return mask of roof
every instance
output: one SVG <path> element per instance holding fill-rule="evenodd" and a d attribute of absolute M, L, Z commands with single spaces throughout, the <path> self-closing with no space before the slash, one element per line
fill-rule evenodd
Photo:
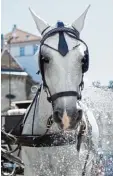
<path fill-rule="evenodd" d="M 16 28 L 14 32 L 15 36 L 11 41 L 12 44 L 20 43 L 27 42 L 36 41 L 40 41 L 41 39 L 41 37 L 36 35 L 34 35 L 30 33 L 24 31 Z M 5 39 L 7 39 L 7 40 L 11 37 L 13 36 L 13 31 L 5 35 Z"/>
<path fill-rule="evenodd" d="M 28 75 L 30 75 L 35 82 L 40 82 L 41 80 L 41 76 L 37 74 L 38 70 L 38 64 L 34 56 L 32 59 L 29 57 L 16 57 L 15 59 L 19 64 L 25 71 L 26 73 L 27 71 Z"/>
<path fill-rule="evenodd" d="M 41 80 L 41 79 L 40 75 L 36 74 L 38 70 L 38 64 L 35 58 L 35 55 L 32 59 L 29 57 L 18 57 L 14 58 L 8 51 L 7 49 L 6 49 L 2 51 L 1 58 L 1 74 L 9 74 L 9 70 L 12 75 L 22 75 L 24 76 L 28 74 L 29 75 L 30 75 L 33 80 L 33 81 L 38 82 L 42 81 Z M 9 68 L 9 58 L 11 61 L 11 65 Z"/>
<path fill-rule="evenodd" d="M 24 71 L 16 61 L 14 57 L 11 55 L 7 49 L 6 49 L 2 51 L 1 58 L 1 70 L 4 71 L 14 71 L 23 72 Z"/>

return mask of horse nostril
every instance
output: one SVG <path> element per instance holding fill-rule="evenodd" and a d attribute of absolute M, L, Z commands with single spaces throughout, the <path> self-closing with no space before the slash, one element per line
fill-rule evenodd
<path fill-rule="evenodd" d="M 59 111 L 55 111 L 54 114 L 54 119 L 56 123 L 60 123 L 62 121 L 62 117 L 60 112 Z"/>

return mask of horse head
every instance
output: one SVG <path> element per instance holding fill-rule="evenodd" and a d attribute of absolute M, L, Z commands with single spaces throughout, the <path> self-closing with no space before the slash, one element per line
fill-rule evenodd
<path fill-rule="evenodd" d="M 84 23 L 87 12 L 89 8 L 89 6 L 82 15 L 70 25 L 67 25 L 60 21 L 55 24 L 57 25 L 51 26 L 46 22 L 39 17 L 30 9 L 32 15 L 38 29 L 42 36 L 42 39 L 40 43 L 39 59 L 38 57 L 40 70 L 42 76 L 43 84 L 50 96 L 48 99 L 53 105 L 53 118 L 60 128 L 65 130 L 70 129 L 75 129 L 80 121 L 82 117 L 82 110 L 77 107 L 77 102 L 80 98 L 80 86 L 83 79 L 83 75 L 88 69 L 89 61 L 88 48 L 85 42 L 80 39 L 80 33 L 84 27 Z"/>

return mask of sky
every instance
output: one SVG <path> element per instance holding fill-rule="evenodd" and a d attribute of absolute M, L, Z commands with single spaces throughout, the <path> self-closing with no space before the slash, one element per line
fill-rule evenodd
<path fill-rule="evenodd" d="M 66 23 L 71 24 L 74 20 L 80 16 L 90 3 L 91 6 L 87 14 L 84 28 L 80 35 L 82 40 L 83 40 L 87 43 L 89 50 L 90 60 L 89 71 L 84 76 L 90 81 L 96 80 L 100 80 L 103 84 L 107 84 L 110 79 L 113 79 L 113 0 L 2 0 L 1 3 L 1 33 L 5 34 L 11 31 L 14 24 L 16 24 L 18 28 L 24 30 L 33 34 L 39 35 L 39 34 L 28 8 L 30 7 L 42 18 L 50 24 L 55 24 L 59 19 Z"/>

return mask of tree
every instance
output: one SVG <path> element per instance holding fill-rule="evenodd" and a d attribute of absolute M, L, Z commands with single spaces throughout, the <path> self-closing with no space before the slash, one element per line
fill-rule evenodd
<path fill-rule="evenodd" d="M 110 80 L 108 84 L 108 88 L 113 89 L 113 80 Z"/>
<path fill-rule="evenodd" d="M 91 84 L 95 87 L 100 88 L 101 86 L 101 85 L 100 81 L 95 81 Z"/>

